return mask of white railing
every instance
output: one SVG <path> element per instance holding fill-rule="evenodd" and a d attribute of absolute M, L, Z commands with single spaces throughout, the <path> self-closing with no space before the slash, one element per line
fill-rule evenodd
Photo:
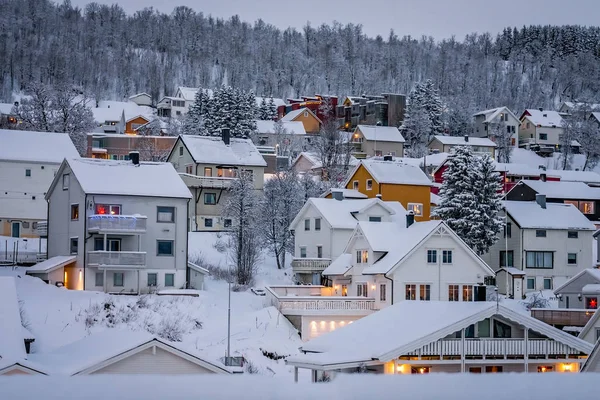
<path fill-rule="evenodd" d="M 485 339 L 465 339 L 464 344 L 464 356 L 491 356 L 495 357 L 502 356 L 525 356 L 525 343 L 524 339 Z M 545 339 L 529 339 L 527 342 L 527 354 L 530 356 L 540 356 L 557 355 L 578 354 L 578 351 L 556 341 Z M 431 343 L 414 352 L 408 353 L 408 355 L 435 356 L 460 356 L 462 344 L 461 339 L 443 339 L 438 341 Z"/>
<path fill-rule="evenodd" d="M 146 264 L 146 252 L 135 252 L 121 251 L 117 252 L 103 251 L 92 251 L 88 253 L 87 264 L 102 267 L 106 267 L 143 268 Z"/>
<path fill-rule="evenodd" d="M 285 310 L 355 310 L 368 311 L 375 310 L 374 306 L 375 300 L 371 298 L 352 298 L 344 297 L 330 298 L 316 299 L 301 299 L 297 300 L 287 299 L 280 299 L 279 301 L 281 310 L 285 315 Z"/>
<path fill-rule="evenodd" d="M 188 187 L 202 187 L 222 189 L 228 189 L 235 178 L 221 177 L 214 177 L 198 176 L 190 174 L 184 173 L 180 173 L 181 178 Z"/>
<path fill-rule="evenodd" d="M 294 273 L 303 272 L 321 272 L 325 270 L 331 263 L 331 259 L 321 258 L 296 258 L 292 260 L 291 265 Z"/>
<path fill-rule="evenodd" d="M 88 231 L 93 232 L 101 232 L 105 231 L 110 232 L 137 233 L 142 233 L 146 232 L 147 217 L 140 215 L 107 215 L 104 214 L 100 215 L 90 215 L 88 218 Z"/>
<path fill-rule="evenodd" d="M 38 235 L 42 237 L 46 237 L 48 233 L 48 225 L 47 221 L 39 221 L 41 222 L 37 222 L 37 225 L 36 230 Z"/>
<path fill-rule="evenodd" d="M 317 285 L 313 286 L 308 285 L 304 286 L 282 286 L 266 287 L 268 305 L 276 307 L 285 315 L 357 315 L 362 316 L 370 314 L 376 310 L 374 298 L 357 297 L 335 296 L 330 295 L 322 296 L 321 293 L 331 294 L 331 288 Z"/>

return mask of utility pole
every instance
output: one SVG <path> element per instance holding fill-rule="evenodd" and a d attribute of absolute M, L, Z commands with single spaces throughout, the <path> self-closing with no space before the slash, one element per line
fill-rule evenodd
<path fill-rule="evenodd" d="M 231 335 L 230 337 L 231 319 L 231 283 L 232 277 L 231 272 L 231 268 L 229 268 L 228 291 L 228 302 L 227 333 L 227 350 L 225 362 L 226 367 L 231 365 L 230 347 L 230 343 Z"/>

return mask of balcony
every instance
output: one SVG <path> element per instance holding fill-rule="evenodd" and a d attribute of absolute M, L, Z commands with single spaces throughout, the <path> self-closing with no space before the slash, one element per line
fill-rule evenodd
<path fill-rule="evenodd" d="M 89 232 L 96 233 L 109 233 L 132 234 L 138 234 L 146 232 L 147 217 L 139 215 L 108 215 L 104 214 L 100 215 L 96 214 L 88 217 L 87 228 Z"/>
<path fill-rule="evenodd" d="M 294 273 L 320 273 L 324 271 L 331 263 L 331 259 L 321 258 L 296 258 L 291 261 L 292 268 Z"/>
<path fill-rule="evenodd" d="M 145 268 L 146 262 L 146 252 L 140 252 L 122 251 L 118 252 L 102 251 L 92 251 L 87 253 L 87 264 L 90 266 L 95 266 L 101 269 L 140 269 Z"/>
<path fill-rule="evenodd" d="M 41 222 L 37 222 L 36 233 L 37 231 L 38 236 L 43 237 L 47 237 L 48 235 L 48 222 L 46 221 L 39 221 Z"/>
<path fill-rule="evenodd" d="M 596 310 L 574 309 L 531 309 L 531 316 L 550 325 L 557 326 L 555 325 L 564 326 L 571 326 L 582 327 L 586 325 Z"/>
<path fill-rule="evenodd" d="M 198 176 L 189 174 L 179 173 L 180 176 L 188 188 L 204 188 L 227 189 L 230 187 L 232 182 L 235 178 L 216 177 Z"/>
<path fill-rule="evenodd" d="M 266 287 L 267 297 L 267 302 L 272 306 L 276 307 L 284 316 L 335 315 L 358 316 L 366 316 L 376 311 L 375 304 L 374 298 L 359 297 L 345 297 L 333 295 L 333 288 L 326 287 L 318 285 L 307 285 L 303 286 L 274 286 Z"/>

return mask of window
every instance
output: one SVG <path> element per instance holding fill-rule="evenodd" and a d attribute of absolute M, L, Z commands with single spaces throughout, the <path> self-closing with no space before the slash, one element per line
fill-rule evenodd
<path fill-rule="evenodd" d="M 546 230 L 536 230 L 536 237 L 546 237 Z"/>
<path fill-rule="evenodd" d="M 320 231 L 321 229 L 321 219 L 319 218 L 315 218 L 315 231 Z"/>
<path fill-rule="evenodd" d="M 212 167 L 205 167 L 204 170 L 204 176 L 207 177 L 212 177 Z"/>
<path fill-rule="evenodd" d="M 577 263 L 577 253 L 568 253 L 567 262 L 568 265 L 576 265 Z"/>
<path fill-rule="evenodd" d="M 408 300 L 416 300 L 416 285 L 412 284 L 407 284 L 405 287 L 405 299 Z"/>
<path fill-rule="evenodd" d="M 224 219 L 224 224 L 222 225 L 226 228 L 230 228 L 232 224 L 232 220 L 230 219 Z"/>
<path fill-rule="evenodd" d="M 306 231 L 310 231 L 310 219 L 305 219 L 304 222 L 304 230 Z"/>
<path fill-rule="evenodd" d="M 473 286 L 471 285 L 463 285 L 463 301 L 473 301 Z"/>
<path fill-rule="evenodd" d="M 586 297 L 585 302 L 585 309 L 597 309 L 598 307 L 598 298 L 596 297 Z"/>
<path fill-rule="evenodd" d="M 380 302 L 386 302 L 386 284 L 380 284 Z"/>
<path fill-rule="evenodd" d="M 186 165 L 186 173 L 189 174 L 193 174 L 193 165 L 189 164 L 191 165 Z"/>
<path fill-rule="evenodd" d="M 507 130 L 507 133 L 511 133 L 511 126 L 506 126 Z"/>
<path fill-rule="evenodd" d="M 343 297 L 347 297 L 348 295 L 348 287 L 345 283 L 343 286 L 342 284 L 342 295 Z"/>
<path fill-rule="evenodd" d="M 369 222 L 381 222 L 381 220 L 382 220 L 380 216 L 370 216 L 369 218 Z"/>
<path fill-rule="evenodd" d="M 22 223 L 22 227 L 25 229 L 29 229 L 30 223 L 27 221 L 23 221 Z"/>
<path fill-rule="evenodd" d="M 26 169 L 25 172 L 25 176 L 27 177 L 31 177 L 31 169 Z"/>
<path fill-rule="evenodd" d="M 383 155 L 382 150 L 375 150 L 375 156 L 377 157 L 381 157 Z"/>
<path fill-rule="evenodd" d="M 317 258 L 322 258 L 322 246 L 317 246 Z"/>
<path fill-rule="evenodd" d="M 120 272 L 115 272 L 113 275 L 113 286 L 118 287 L 123 287 L 124 285 L 124 274 Z"/>
<path fill-rule="evenodd" d="M 157 209 L 157 222 L 166 223 L 170 223 L 174 222 L 174 217 L 175 209 L 174 207 L 158 206 Z"/>
<path fill-rule="evenodd" d="M 551 290 L 553 287 L 552 282 L 552 278 L 544 278 L 543 283 L 545 291 L 546 290 Z"/>
<path fill-rule="evenodd" d="M 78 254 L 78 238 L 70 238 L 70 254 Z"/>
<path fill-rule="evenodd" d="M 308 117 L 308 111 L 304 111 L 303 115 L 304 113 L 304 117 Z"/>
<path fill-rule="evenodd" d="M 545 133 L 539 133 L 539 139 L 542 140 L 546 140 L 548 139 L 548 135 Z"/>
<path fill-rule="evenodd" d="M 531 251 L 526 251 L 526 267 L 528 268 L 549 269 L 553 269 L 553 252 Z"/>
<path fill-rule="evenodd" d="M 571 239 L 577 239 L 578 237 L 578 232 L 576 231 L 568 231 L 568 238 Z"/>
<path fill-rule="evenodd" d="M 357 181 L 353 181 L 353 188 L 354 190 L 358 190 L 359 188 L 359 182 Z"/>
<path fill-rule="evenodd" d="M 537 371 L 538 373 L 542 373 L 553 372 L 554 367 L 550 365 L 548 366 L 539 366 L 537 367 Z"/>
<path fill-rule="evenodd" d="M 236 171 L 232 168 L 217 168 L 217 175 L 218 177 L 222 177 L 235 178 L 236 176 Z"/>
<path fill-rule="evenodd" d="M 445 264 L 452 264 L 452 250 L 443 250 L 442 259 L 442 263 Z"/>
<path fill-rule="evenodd" d="M 430 372 L 430 367 L 411 367 L 411 374 L 429 374 Z"/>
<path fill-rule="evenodd" d="M 95 274 L 95 286 L 98 287 L 103 287 L 104 285 L 104 274 L 103 272 L 99 272 Z"/>
<path fill-rule="evenodd" d="M 600 341 L 600 328 L 596 328 L 596 343 L 599 339 Z"/>
<path fill-rule="evenodd" d="M 437 250 L 427 250 L 427 263 L 432 264 L 437 264 Z"/>
<path fill-rule="evenodd" d="M 423 214 L 423 204 L 419 203 L 408 203 L 408 207 L 407 211 L 413 211 L 414 215 L 417 216 L 422 216 Z"/>
<path fill-rule="evenodd" d="M 499 262 L 500 267 L 513 267 L 513 260 L 514 254 L 512 250 L 508 250 L 510 251 L 500 251 L 500 260 L 499 258 L 500 264 Z"/>
<path fill-rule="evenodd" d="M 173 287 L 174 285 L 174 278 L 175 274 L 170 273 L 166 273 L 165 276 L 165 287 Z"/>
<path fill-rule="evenodd" d="M 204 226 L 208 228 L 214 227 L 213 226 L 213 219 L 211 218 L 205 218 L 204 221 Z"/>
<path fill-rule="evenodd" d="M 157 240 L 157 255 L 160 256 L 172 256 L 173 254 L 173 246 L 174 242 L 171 240 Z"/>
<path fill-rule="evenodd" d="M 372 179 L 367 179 L 366 182 L 366 190 L 372 190 L 373 183 Z"/>
<path fill-rule="evenodd" d="M 503 371 L 503 367 L 501 366 L 486 366 L 485 368 L 485 372 L 488 373 L 502 373 Z M 528 124 L 529 126 L 529 123 Z"/>
<path fill-rule="evenodd" d="M 69 186 L 69 182 L 70 174 L 63 174 L 62 179 L 63 183 L 62 181 L 63 190 L 68 190 Z"/>
<path fill-rule="evenodd" d="M 367 283 L 357 283 L 357 296 L 360 297 L 368 297 Z"/>
<path fill-rule="evenodd" d="M 157 285 L 157 273 L 148 273 L 147 276 L 147 282 L 149 287 L 156 287 Z"/>
<path fill-rule="evenodd" d="M 595 213 L 595 209 L 594 202 L 592 201 L 580 201 L 579 204 L 579 210 L 584 214 L 593 214 Z"/>
<path fill-rule="evenodd" d="M 356 253 L 357 257 L 356 262 L 358 264 L 364 264 L 368 263 L 368 250 L 358 250 Z"/>
<path fill-rule="evenodd" d="M 511 238 L 512 232 L 512 225 L 509 221 L 504 227 L 504 238 L 509 237 L 507 238 Z"/>
<path fill-rule="evenodd" d="M 97 204 L 96 203 L 95 210 L 95 214 L 100 215 L 120 215 L 121 213 L 121 206 L 119 205 Z"/>
<path fill-rule="evenodd" d="M 449 285 L 448 288 L 448 301 L 459 301 L 459 285 Z"/>
<path fill-rule="evenodd" d="M 531 125 L 530 122 L 527 122 L 526 124 L 526 128 L 529 129 L 530 129 Z"/>
<path fill-rule="evenodd" d="M 204 204 L 207 205 L 216 205 L 216 193 L 205 193 L 204 196 Z"/>
<path fill-rule="evenodd" d="M 530 290 L 535 290 L 535 278 L 533 277 L 529 277 L 531 278 L 527 278 L 527 289 Z"/>
<path fill-rule="evenodd" d="M 306 258 L 307 256 L 307 254 L 306 247 L 300 247 L 300 258 Z"/>
<path fill-rule="evenodd" d="M 429 301 L 430 299 L 430 285 L 426 284 L 428 285 L 420 285 L 420 300 L 423 301 Z"/>
<path fill-rule="evenodd" d="M 184 151 L 182 146 L 180 146 L 179 149 L 179 156 L 183 156 Z"/>

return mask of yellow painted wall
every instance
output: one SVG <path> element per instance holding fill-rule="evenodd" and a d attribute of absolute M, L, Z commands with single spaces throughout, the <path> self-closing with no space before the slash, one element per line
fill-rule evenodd
<path fill-rule="evenodd" d="M 80 268 L 74 267 L 64 267 L 64 275 L 63 279 L 66 279 L 64 283 L 67 289 L 74 290 L 83 290 L 83 276 L 82 271 L 80 274 Z"/>
<path fill-rule="evenodd" d="M 134 134 L 137 132 L 132 128 L 132 124 L 138 124 L 142 125 L 147 123 L 150 121 L 145 118 L 141 117 L 137 117 L 137 118 L 131 120 L 126 123 L 125 131 L 123 132 L 130 134 Z"/>
<path fill-rule="evenodd" d="M 307 117 L 304 116 L 306 112 L 301 112 L 293 121 L 298 121 L 303 123 L 306 132 L 315 134 L 320 132 L 320 124 L 318 120 L 314 115 L 309 112 Z"/>
<path fill-rule="evenodd" d="M 349 181 L 346 189 L 354 189 L 353 182 L 358 180 L 358 190 L 370 198 L 374 198 L 378 194 L 382 194 L 382 201 L 399 201 L 406 209 L 409 203 L 419 203 L 423 204 L 423 215 L 420 217 L 416 216 L 415 221 L 426 221 L 430 220 L 430 187 L 425 186 L 394 184 L 379 184 L 370 174 L 362 164 L 357 170 Z M 367 179 L 373 179 L 372 190 L 367 190 L 366 184 Z"/>

